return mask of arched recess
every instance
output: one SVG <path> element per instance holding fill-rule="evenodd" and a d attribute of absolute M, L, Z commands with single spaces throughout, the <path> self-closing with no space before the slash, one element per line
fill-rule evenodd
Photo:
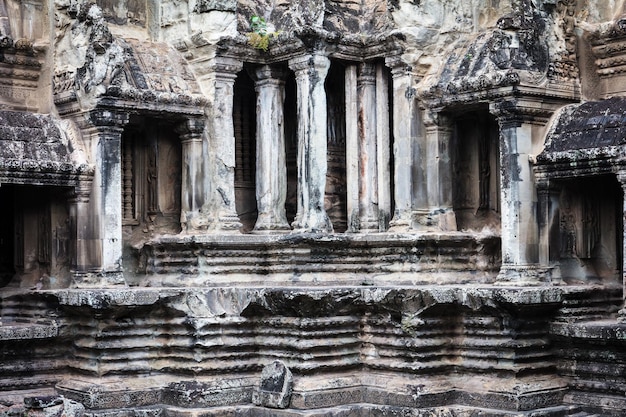
<path fill-rule="evenodd" d="M 453 114 L 454 128 L 451 142 L 453 169 L 453 206 L 459 230 L 472 230 L 479 231 L 487 227 L 497 233 L 500 229 L 500 192 L 499 177 L 500 169 L 499 146 L 499 135 L 498 124 L 486 107 L 474 109 L 461 113 Z"/>
<path fill-rule="evenodd" d="M 175 132 L 172 124 L 147 117 L 133 117 L 123 133 L 121 149 L 123 230 L 126 244 L 131 244 L 135 241 L 146 239 L 156 234 L 180 233 L 182 154 L 182 149 L 179 137 Z"/>
<path fill-rule="evenodd" d="M 70 285 L 70 247 L 71 243 L 70 218 L 68 199 L 70 187 L 57 187 L 17 184 L 1 184 L 0 189 L 0 260 L 0 286 L 8 285 L 26 288 L 37 288 L 42 289 L 65 287 Z"/>
<path fill-rule="evenodd" d="M 600 282 L 606 285 L 621 283 L 623 236 L 623 190 L 614 174 L 604 174 L 555 180 L 555 185 L 560 190 L 558 200 L 559 214 L 558 235 L 551 249 L 559 263 L 561 276 L 564 281 L 571 284 L 596 283 Z"/>

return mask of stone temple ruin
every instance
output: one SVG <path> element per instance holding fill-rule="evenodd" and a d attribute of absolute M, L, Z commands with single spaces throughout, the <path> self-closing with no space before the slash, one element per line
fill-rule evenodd
<path fill-rule="evenodd" d="M 0 0 L 0 416 L 128 417 L 295 416 L 623 416 L 626 409 L 626 311 L 624 307 L 626 188 L 626 2 L 617 0 L 185 0 Z"/>

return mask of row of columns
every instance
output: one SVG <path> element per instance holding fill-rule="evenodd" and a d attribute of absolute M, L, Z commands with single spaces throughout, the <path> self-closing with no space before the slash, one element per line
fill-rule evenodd
<path fill-rule="evenodd" d="M 419 79 L 399 58 L 390 58 L 386 60 L 393 79 L 392 104 L 388 96 L 389 86 L 382 64 L 364 63 L 347 65 L 345 74 L 347 185 L 348 226 L 350 232 L 374 232 L 384 230 L 388 221 L 392 231 L 438 230 L 453 231 L 457 229 L 453 210 L 450 147 L 452 120 L 440 109 L 421 109 L 414 86 Z M 183 167 L 182 178 L 181 226 L 185 233 L 227 232 L 239 230 L 240 224 L 235 209 L 234 175 L 235 163 L 235 143 L 232 117 L 234 85 L 237 73 L 243 69 L 243 62 L 231 58 L 213 57 L 200 66 L 199 84 L 209 100 L 206 121 L 196 118 L 187 119 L 177 129 L 181 139 Z M 324 208 L 327 161 L 327 113 L 324 81 L 330 67 L 330 60 L 320 52 L 291 59 L 288 64 L 295 74 L 297 87 L 298 187 L 297 211 L 292 228 L 304 232 L 332 232 L 332 225 Z M 532 151 L 532 123 L 493 108 L 500 124 L 503 278 L 516 280 L 539 264 L 536 200 L 529 158 Z M 265 65 L 255 69 L 252 74 L 257 94 L 257 151 L 256 194 L 259 214 L 255 232 L 290 231 L 285 215 L 286 177 L 284 118 L 285 73 L 278 68 Z M 104 270 L 121 271 L 122 241 L 121 227 L 122 223 L 121 136 L 129 115 L 100 113 L 93 118 L 89 134 L 97 165 L 95 199 L 88 204 L 94 205 L 98 225 L 82 239 L 95 247 L 102 258 L 84 263 L 99 264 Z M 394 212 L 391 216 L 389 108 L 393 107 Z M 75 210 L 84 212 L 83 203 L 77 203 Z"/>
<path fill-rule="evenodd" d="M 347 123 L 346 129 L 347 193 L 348 225 L 351 232 L 385 230 L 391 208 L 390 178 L 388 85 L 381 65 L 366 63 L 359 65 L 349 65 L 346 69 L 346 101 Z M 288 64 L 295 74 L 297 87 L 298 141 L 297 163 L 298 169 L 298 190 L 297 211 L 293 226 L 294 230 L 309 232 L 331 232 L 333 227 L 324 208 L 324 199 L 327 165 L 327 112 L 324 82 L 330 66 L 330 60 L 322 55 L 314 54 L 291 59 Z M 256 193 L 258 208 L 258 217 L 254 232 L 290 230 L 285 214 L 286 182 L 285 142 L 283 126 L 284 71 L 266 65 L 255 69 L 251 76 L 255 81 L 257 96 L 257 150 Z"/>
<path fill-rule="evenodd" d="M 422 132 L 424 110 L 418 108 L 413 85 L 416 79 L 408 67 L 398 59 L 387 59 L 387 65 L 392 69 L 393 87 L 393 103 L 389 103 L 389 85 L 383 65 L 370 62 L 346 65 L 345 74 L 346 128 L 346 167 L 348 232 L 374 232 L 386 230 L 389 223 L 396 232 L 436 226 L 439 230 L 456 230 L 452 202 L 452 192 L 449 142 L 452 130 L 448 119 L 438 112 L 426 120 L 426 131 Z M 288 66 L 295 74 L 297 89 L 297 149 L 298 185 L 297 210 L 293 225 L 288 225 L 285 213 L 285 204 L 287 183 L 284 126 L 285 70 L 265 64 L 250 71 L 257 95 L 257 145 L 256 193 L 258 216 L 254 231 L 260 233 L 294 230 L 304 232 L 332 232 L 332 225 L 324 207 L 327 161 L 327 104 L 324 83 L 330 67 L 330 60 L 320 52 L 289 59 Z M 183 213 L 185 218 L 202 217 L 201 211 L 227 213 L 203 219 L 221 231 L 238 229 L 239 225 L 234 210 L 234 134 L 232 128 L 232 104 L 235 74 L 243 68 L 243 63 L 230 58 L 214 57 L 201 68 L 205 73 L 199 80 L 203 92 L 209 97 L 211 113 L 207 130 L 210 166 L 214 168 L 208 181 L 218 199 Z M 393 106 L 395 213 L 391 213 L 390 125 L 389 106 Z M 200 224 L 187 222 L 183 230 L 196 233 L 204 231 Z"/>

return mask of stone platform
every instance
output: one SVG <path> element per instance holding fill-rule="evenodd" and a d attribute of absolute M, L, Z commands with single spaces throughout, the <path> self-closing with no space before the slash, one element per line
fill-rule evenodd
<path fill-rule="evenodd" d="M 161 236 L 137 248 L 139 263 L 127 266 L 137 271 L 136 285 L 167 286 L 302 285 L 406 285 L 466 283 L 493 283 L 500 267 L 500 239 L 497 235 L 455 232 L 442 233 L 410 234 L 383 233 L 373 234 L 300 234 L 295 233 L 274 235 L 237 234 L 231 235 L 179 235 Z"/>
<path fill-rule="evenodd" d="M 623 397 L 623 327 L 610 320 L 598 321 L 597 317 L 620 304 L 620 290 L 600 287 L 511 287 L 461 284 L 444 286 L 313 286 L 259 287 L 247 286 L 194 288 L 184 287 L 77 289 L 18 292 L 3 298 L 4 312 L 16 312 L 15 306 L 38 305 L 38 311 L 21 311 L 23 317 L 54 316 L 56 333 L 22 340 L 3 340 L 2 359 L 5 371 L 0 381 L 5 390 L 13 390 L 12 399 L 32 396 L 33 390 L 51 390 L 66 400 L 84 405 L 86 414 L 93 416 L 389 416 L 550 416 L 619 415 Z M 253 404 L 254 392 L 259 389 L 263 366 L 278 360 L 293 373 L 293 387 L 284 410 Z M 22 362 L 31 367 L 20 369 L 13 364 Z"/>

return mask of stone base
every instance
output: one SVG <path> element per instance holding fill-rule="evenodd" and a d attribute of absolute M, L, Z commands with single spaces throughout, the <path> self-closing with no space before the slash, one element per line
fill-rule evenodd
<path fill-rule="evenodd" d="M 499 268 L 500 239 L 496 236 L 483 237 L 459 232 L 420 234 L 422 235 L 389 233 L 371 234 L 301 234 L 293 232 L 285 235 L 234 235 L 226 237 L 217 235 L 184 236 L 178 235 L 164 236 L 146 243 L 141 249 L 139 255 L 141 270 L 145 275 L 146 285 L 155 286 L 276 285 L 387 285 L 394 284 L 411 285 L 434 283 L 443 284 L 464 282 L 469 279 L 474 283 L 492 283 Z"/>
<path fill-rule="evenodd" d="M 170 416 L 194 416 L 200 414 L 204 416 L 342 416 L 364 415 L 387 416 L 431 416 L 433 412 L 464 416 L 564 416 L 577 407 L 561 404 L 567 385 L 557 378 L 546 378 L 525 383 L 513 378 L 488 378 L 464 376 L 420 378 L 395 376 L 390 374 L 364 373 L 359 376 L 332 375 L 298 378 L 290 404 L 285 410 L 252 405 L 253 385 L 259 383 L 258 377 L 200 379 L 178 382 L 169 382 L 155 378 L 127 379 L 99 383 L 83 380 L 67 380 L 57 385 L 57 391 L 66 398 L 82 403 L 91 415 L 104 417 L 152 414 L 158 415 L 159 410 Z"/>
<path fill-rule="evenodd" d="M 417 211 L 413 213 L 412 227 L 414 230 L 421 231 L 448 232 L 453 231 L 457 231 L 457 224 L 455 212 L 450 208 L 443 208 L 439 209 L 435 209 L 428 211 Z"/>
<path fill-rule="evenodd" d="M 73 289 L 18 293 L 2 299 L 3 323 L 15 322 L 14 316 L 55 315 L 59 332 L 40 335 L 32 325 L 30 333 L 16 334 L 9 325 L 0 350 L 0 401 L 4 392 L 56 386 L 58 395 L 84 405 L 88 415 L 101 417 L 202 416 L 371 416 L 425 416 L 436 412 L 443 416 L 565 416 L 572 412 L 616 413 L 624 406 L 623 393 L 626 388 L 626 331 L 615 320 L 589 321 L 621 303 L 621 290 L 594 287 L 513 287 L 459 284 L 418 286 L 220 287 Z M 270 381 L 263 385 L 263 367 L 279 360 L 294 375 L 291 393 Z M 254 392 L 285 392 L 281 398 L 254 405 Z"/>
<path fill-rule="evenodd" d="M 122 271 L 74 271 L 72 274 L 72 287 L 77 288 L 105 288 L 125 286 L 126 284 L 124 276 Z"/>
<path fill-rule="evenodd" d="M 497 284 L 509 286 L 533 286 L 551 284 L 552 282 L 552 268 L 535 265 L 515 265 L 503 264 L 497 277 Z M 555 283 L 560 283 L 560 278 L 559 281 Z"/>

